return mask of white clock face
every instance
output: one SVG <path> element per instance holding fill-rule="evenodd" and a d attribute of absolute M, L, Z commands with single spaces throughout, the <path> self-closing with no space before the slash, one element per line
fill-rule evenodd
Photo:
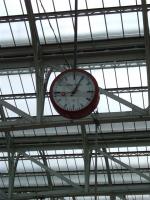
<path fill-rule="evenodd" d="M 61 75 L 55 82 L 53 86 L 53 90 L 52 92 L 53 98 L 56 104 L 61 108 L 67 111 L 77 111 L 83 109 L 88 106 L 93 99 L 94 97 L 95 92 L 95 88 L 94 84 L 92 80 L 88 75 L 89 74 L 84 73 L 81 71 L 68 71 L 68 72 Z"/>

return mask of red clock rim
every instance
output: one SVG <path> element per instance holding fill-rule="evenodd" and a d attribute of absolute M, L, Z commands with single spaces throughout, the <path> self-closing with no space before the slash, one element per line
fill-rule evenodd
<path fill-rule="evenodd" d="M 76 119 L 84 117 L 88 115 L 97 107 L 99 100 L 100 97 L 99 92 L 99 88 L 96 79 L 88 72 L 81 69 L 67 69 L 58 75 L 53 81 L 50 88 L 49 92 L 49 96 L 52 103 L 57 112 L 61 115 L 67 118 L 74 119 Z M 93 98 L 89 104 L 85 107 L 80 110 L 76 111 L 69 111 L 62 108 L 56 103 L 53 97 L 53 88 L 55 84 L 55 81 L 56 83 L 58 79 L 66 73 L 71 72 L 75 72 L 77 71 L 86 74 L 92 81 L 94 85 L 95 89 L 95 93 Z"/>

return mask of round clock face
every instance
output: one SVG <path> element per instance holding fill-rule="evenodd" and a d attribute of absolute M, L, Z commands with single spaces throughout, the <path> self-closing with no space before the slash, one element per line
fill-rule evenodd
<path fill-rule="evenodd" d="M 83 70 L 77 69 L 71 69 L 63 72 L 58 76 L 56 78 L 53 82 L 50 89 L 50 98 L 54 107 L 60 115 L 70 118 L 75 119 L 83 117 L 91 113 L 96 107 L 98 103 L 99 99 L 99 89 L 96 81 L 94 77 L 89 73 Z"/>

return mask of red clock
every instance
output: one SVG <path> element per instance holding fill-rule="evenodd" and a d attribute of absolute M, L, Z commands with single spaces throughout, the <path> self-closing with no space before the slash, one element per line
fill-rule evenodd
<path fill-rule="evenodd" d="M 67 118 L 74 119 L 76 119 L 84 117 L 88 115 L 97 107 L 99 100 L 99 88 L 97 83 L 94 77 L 89 73 L 83 70 L 79 69 L 70 69 L 63 72 L 54 79 L 50 88 L 50 98 L 53 105 L 57 112 L 61 115 Z"/>

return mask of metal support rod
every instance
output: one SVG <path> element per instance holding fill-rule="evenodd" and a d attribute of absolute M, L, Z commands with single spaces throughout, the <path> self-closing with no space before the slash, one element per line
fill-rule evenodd
<path fill-rule="evenodd" d="M 98 89 L 100 89 L 100 93 L 104 94 L 109 97 L 113 99 L 126 106 L 130 108 L 135 112 L 141 114 L 139 115 L 146 114 L 146 111 L 143 109 L 127 101 L 123 99 L 118 96 L 117 96 L 112 93 L 105 90 L 101 88 Z"/>
<path fill-rule="evenodd" d="M 67 178 L 60 174 L 54 170 L 46 166 L 42 163 L 35 159 L 29 155 L 22 151 L 18 152 L 23 155 L 23 156 L 27 158 L 38 165 L 39 166 L 49 172 L 50 174 L 55 176 L 61 179 L 70 185 L 71 185 L 78 190 L 82 190 L 82 188 L 78 185 Z"/>
<path fill-rule="evenodd" d="M 146 0 L 142 0 L 141 3 L 142 1 L 142 10 L 143 20 L 144 34 L 145 48 L 145 52 L 147 67 L 147 73 L 148 89 L 148 105 L 150 106 L 150 45 L 149 30 L 148 15 L 147 7 L 146 2 Z M 150 107 L 148 108 L 150 109 Z"/>
<path fill-rule="evenodd" d="M 42 117 L 44 108 L 44 67 L 42 65 L 41 56 L 40 43 L 38 35 L 38 33 L 35 21 L 35 17 L 33 13 L 32 5 L 30 0 L 26 0 L 25 3 L 29 20 L 30 29 L 32 38 L 32 42 L 34 53 L 34 60 L 36 72 L 36 85 L 37 103 L 37 120 L 39 120 L 40 121 Z"/>
<path fill-rule="evenodd" d="M 78 29 L 78 17 L 77 13 L 78 9 L 78 0 L 75 0 L 75 10 L 74 25 L 74 66 L 72 67 L 76 68 L 77 66 L 77 43 Z"/>
<path fill-rule="evenodd" d="M 84 163 L 85 177 L 85 192 L 88 192 L 89 188 L 89 184 L 90 172 L 90 168 L 91 160 L 92 152 L 89 148 L 88 144 L 88 140 L 87 138 L 85 125 L 81 125 L 82 134 L 83 142 L 84 159 Z"/>
<path fill-rule="evenodd" d="M 106 166 L 107 173 L 108 183 L 110 185 L 112 185 L 111 173 L 110 170 L 109 162 L 107 157 L 104 157 Z M 110 195 L 110 200 L 114 200 L 117 198 L 113 195 Z M 106 148 L 102 148 L 102 151 L 106 153 L 107 153 L 106 150 Z"/>
<path fill-rule="evenodd" d="M 20 155 L 19 153 L 16 158 L 15 160 L 14 158 L 14 154 L 15 154 L 13 151 L 9 157 L 9 183 L 8 194 L 8 198 L 9 200 L 13 200 L 13 196 L 14 184 L 15 175 L 18 162 Z"/>
<path fill-rule="evenodd" d="M 138 170 L 122 162 L 109 154 L 104 152 L 100 150 L 98 150 L 100 154 L 101 154 L 105 157 L 107 157 L 117 163 L 126 168 L 130 170 L 130 171 L 135 173 L 149 182 L 150 182 L 150 177 L 142 173 Z"/>
<path fill-rule="evenodd" d="M 30 121 L 34 121 L 32 117 L 23 111 L 16 107 L 1 99 L 0 100 L 0 105 L 4 106 L 15 113 L 27 120 Z"/>
<path fill-rule="evenodd" d="M 53 196 L 54 197 L 68 197 L 77 196 L 81 197 L 86 196 L 93 196 L 94 187 L 95 187 L 94 185 L 90 185 L 89 192 L 87 193 L 84 192 L 84 189 L 83 191 L 72 188 L 68 186 L 63 186 L 63 188 L 57 189 L 53 191 L 46 190 L 44 191 L 40 190 L 35 192 L 25 192 L 21 194 L 15 194 L 14 196 L 14 200 L 22 200 L 37 199 L 37 197 L 43 197 L 48 198 Z M 112 193 L 116 194 L 118 196 L 124 195 L 128 195 L 135 194 L 135 195 L 150 194 L 150 184 L 143 184 L 145 183 L 139 184 L 141 183 L 136 184 L 130 183 L 132 184 L 126 184 L 126 186 L 123 184 L 115 184 L 111 186 L 106 185 L 102 185 L 100 184 L 97 189 L 97 194 L 100 196 L 108 196 Z"/>
<path fill-rule="evenodd" d="M 8 158 L 9 170 L 9 175 L 10 175 L 10 163 L 11 163 L 10 156 L 11 153 L 10 148 L 10 141 L 11 143 L 10 136 L 10 132 L 8 131 L 6 131 L 5 134 L 6 137 L 5 137 L 8 154 Z M 6 199 L 10 199 L 9 196 L 9 192 L 10 188 L 13 188 L 13 183 L 11 186 L 10 183 L 11 176 L 10 176 L 9 177 L 9 184 L 8 191 L 8 195 L 7 195 L 2 191 L 0 189 L 0 200 L 4 200 L 6 197 Z M 1 104 L 0 107 L 0 113 L 1 119 L 2 121 L 6 121 L 6 119 L 3 107 L 2 106 Z"/>
<path fill-rule="evenodd" d="M 31 117 L 32 121 L 29 121 L 18 118 L 12 118 L 12 120 L 5 122 L 0 122 L 0 131 L 7 131 L 20 130 L 24 130 L 38 128 L 44 128 L 60 126 L 64 126 L 64 124 L 67 126 L 87 124 L 93 124 L 93 117 L 89 115 L 87 117 L 79 119 L 72 121 L 68 119 L 64 118 L 60 116 L 44 116 L 42 120 L 42 122 L 36 121 L 35 117 Z M 150 120 L 150 115 L 146 114 L 144 115 L 140 115 L 134 112 L 130 111 L 125 111 L 127 112 L 122 112 L 102 113 L 98 113 L 94 114 L 99 122 L 100 123 L 104 124 L 109 123 L 129 122 L 148 121 Z"/>
<path fill-rule="evenodd" d="M 47 171 L 46 172 L 48 183 L 48 185 L 51 191 L 53 188 L 51 177 L 50 173 Z M 43 161 L 43 163 L 47 168 L 48 166 L 48 165 L 45 155 L 44 151 L 39 151 Z"/>

